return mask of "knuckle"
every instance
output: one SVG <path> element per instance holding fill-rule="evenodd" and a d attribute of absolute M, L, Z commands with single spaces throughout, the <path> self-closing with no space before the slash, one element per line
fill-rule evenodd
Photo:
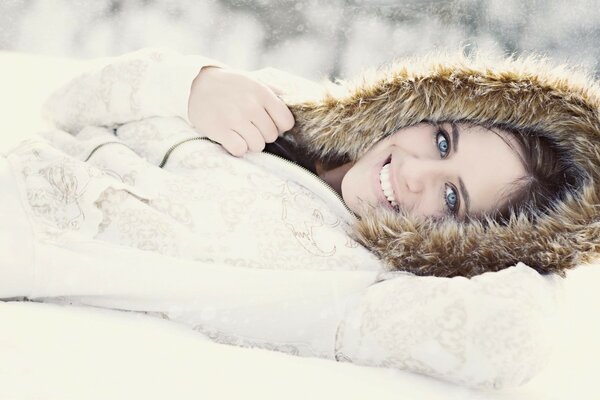
<path fill-rule="evenodd" d="M 268 139 L 267 137 L 268 142 L 272 142 L 276 141 L 279 136 L 279 133 L 277 129 L 275 128 L 271 130 L 268 133 Z"/>
<path fill-rule="evenodd" d="M 280 131 L 284 132 L 289 130 L 293 128 L 295 121 L 293 116 L 290 110 L 284 105 L 285 108 L 278 110 L 280 111 L 276 114 L 277 120 L 277 126 Z"/>
<path fill-rule="evenodd" d="M 233 155 L 238 157 L 242 155 L 247 152 L 247 147 L 244 141 L 240 139 L 238 140 L 234 139 L 228 143 L 226 147 L 227 151 L 228 151 Z"/>
<path fill-rule="evenodd" d="M 286 130 L 286 131 L 291 129 L 293 128 L 295 124 L 295 120 L 291 112 L 288 109 L 288 115 L 286 119 L 284 121 L 284 127 Z"/>
<path fill-rule="evenodd" d="M 245 148 L 243 151 L 241 148 L 236 148 L 234 149 L 230 149 L 229 152 L 234 156 L 239 157 L 245 154 L 246 152 Z"/>
<path fill-rule="evenodd" d="M 232 129 L 236 129 L 234 128 L 240 125 L 242 120 L 243 120 L 243 112 L 236 108 L 237 109 L 231 109 L 229 113 L 225 116 L 223 117 L 223 121 L 222 123 L 226 126 Z"/>
<path fill-rule="evenodd" d="M 253 152 L 262 152 L 265 146 L 265 143 L 263 139 L 262 141 L 262 137 L 260 138 L 254 138 L 254 139 L 251 144 L 248 145 L 249 149 Z"/>

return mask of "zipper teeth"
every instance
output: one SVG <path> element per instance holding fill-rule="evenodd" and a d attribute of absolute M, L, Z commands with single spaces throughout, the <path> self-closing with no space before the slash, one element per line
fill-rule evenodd
<path fill-rule="evenodd" d="M 135 152 L 131 147 L 124 143 L 117 141 L 110 141 L 112 142 L 108 142 L 102 143 L 93 148 L 84 161 L 85 162 L 89 161 L 90 159 L 94 154 L 94 153 L 102 147 L 109 144 L 118 144 L 122 145 Z"/>
<path fill-rule="evenodd" d="M 161 162 L 158 166 L 162 169 L 167 162 L 171 154 L 175 149 L 177 147 L 182 144 L 190 141 L 199 140 L 205 140 L 210 141 L 216 144 L 218 144 L 218 143 L 212 140 L 207 137 L 192 137 L 194 138 L 189 138 L 181 141 L 171 146 L 166 152 Z"/>
<path fill-rule="evenodd" d="M 304 167 L 291 161 L 284 158 L 278 155 L 266 152 L 261 153 L 266 154 L 273 157 L 277 158 L 295 167 L 299 168 L 316 180 L 337 198 L 352 217 L 358 220 L 358 217 L 346 204 L 343 200 L 339 193 L 338 193 L 326 183 L 317 175 L 311 171 Z M 162 161 L 159 166 L 161 169 L 165 165 L 169 157 L 176 147 L 184 143 L 195 140 L 207 140 L 213 143 L 221 145 L 219 143 L 212 140 L 207 137 L 195 137 L 183 140 L 171 146 L 167 151 Z"/>

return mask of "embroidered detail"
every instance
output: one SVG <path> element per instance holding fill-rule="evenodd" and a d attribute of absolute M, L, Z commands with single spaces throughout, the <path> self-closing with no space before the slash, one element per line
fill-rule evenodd
<path fill-rule="evenodd" d="M 148 250 L 175 256 L 179 254 L 178 237 L 170 223 L 163 216 L 152 209 L 136 207 L 134 199 L 128 191 L 120 189 L 107 188 L 94 204 L 102 211 L 103 218 L 98 228 L 98 234 L 104 233 L 109 229 L 113 230 L 113 235 L 119 244 L 132 246 L 144 250 Z"/>
<path fill-rule="evenodd" d="M 129 103 L 130 110 L 133 115 L 139 115 L 141 107 L 140 105 L 141 101 L 139 95 L 141 80 L 148 67 L 148 62 L 145 60 L 132 60 L 132 61 L 108 65 L 101 70 L 99 82 L 101 86 L 99 91 L 106 110 L 111 113 L 113 102 L 113 91 L 118 91 L 118 95 L 129 95 Z M 130 93 L 122 92 L 127 86 Z"/>
<path fill-rule="evenodd" d="M 326 223 L 322 210 L 313 209 L 311 217 L 309 220 L 297 218 L 303 214 L 291 212 L 290 208 L 299 209 L 314 204 L 315 195 L 302 187 L 290 181 L 286 181 L 284 188 L 283 197 L 281 201 L 282 207 L 281 219 L 284 224 L 291 232 L 293 236 L 304 249 L 311 254 L 326 257 L 332 256 L 336 251 L 336 246 L 330 243 L 325 249 L 323 243 L 317 243 L 316 232 L 323 229 L 332 228 L 339 225 L 339 219 L 335 218 L 332 222 Z"/>

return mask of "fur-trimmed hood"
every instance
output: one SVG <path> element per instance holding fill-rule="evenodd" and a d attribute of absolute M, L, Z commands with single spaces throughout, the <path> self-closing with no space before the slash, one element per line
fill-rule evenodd
<path fill-rule="evenodd" d="M 381 69 L 367 71 L 356 80 L 328 85 L 321 96 L 298 102 L 286 100 L 297 122 L 290 132 L 296 142 L 318 157 L 326 159 L 345 157 L 356 161 L 375 143 L 400 128 L 424 121 L 463 121 L 535 132 L 547 136 L 581 174 L 580 184 L 571 194 L 567 193 L 551 210 L 535 216 L 519 215 L 502 225 L 493 221 L 465 222 L 454 220 L 435 221 L 380 209 L 371 211 L 355 223 L 354 232 L 357 240 L 380 257 L 391 269 L 409 271 L 418 275 L 455 276 L 472 276 L 513 266 L 520 261 L 542 273 L 557 273 L 565 277 L 564 270 L 592 261 L 600 255 L 600 185 L 600 87 L 590 76 L 565 67 L 553 67 L 545 60 L 535 57 L 496 59 L 474 57 L 433 55 L 428 57 L 403 60 Z"/>

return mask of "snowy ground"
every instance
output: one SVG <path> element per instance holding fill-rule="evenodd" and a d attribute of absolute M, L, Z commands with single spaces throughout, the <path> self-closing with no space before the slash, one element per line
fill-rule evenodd
<path fill-rule="evenodd" d="M 534 51 L 550 55 L 553 59 L 597 67 L 600 51 L 600 10 L 595 0 L 558 0 L 536 1 L 504 0 L 312 0 L 302 1 L 280 0 L 164 0 L 0 0 L 0 48 L 39 55 L 0 53 L 0 152 L 43 127 L 38 112 L 47 92 L 80 69 L 75 61 L 38 55 L 87 58 L 116 55 L 147 46 L 166 46 L 184 53 L 198 53 L 221 60 L 236 68 L 251 69 L 272 66 L 309 78 L 348 77 L 365 67 L 376 66 L 400 56 L 421 53 L 437 48 L 477 48 L 495 52 Z M 600 265 L 573 270 L 565 282 L 565 302 L 562 330 L 556 333 L 556 348 L 550 366 L 525 386 L 511 391 L 496 393 L 475 392 L 411 374 L 296 357 L 256 349 L 250 350 L 215 344 L 185 327 L 147 316 L 121 312 L 32 303 L 0 302 L 0 399 L 103 399 L 226 398 L 429 399 L 479 399 L 544 400 L 600 397 L 595 375 L 600 369 L 600 315 L 596 287 L 600 281 Z"/>
<path fill-rule="evenodd" d="M 278 399 L 282 398 L 407 399 L 475 399 L 546 400 L 580 398 L 591 399 L 600 397 L 595 375 L 600 368 L 600 322 L 596 287 L 600 281 L 600 266 L 594 264 L 572 271 L 565 282 L 565 297 L 562 330 L 556 333 L 556 346 L 551 365 L 528 384 L 513 390 L 494 393 L 472 391 L 408 373 L 363 367 L 323 360 L 295 357 L 258 349 L 244 349 L 212 343 L 199 334 L 179 325 L 147 316 L 113 311 L 32 303 L 0 302 L 0 352 L 2 359 L 0 370 L 0 399 L 64 399 L 243 398 Z M 81 68 L 79 64 L 63 59 L 0 52 L 0 99 L 1 121 L 0 152 L 43 126 L 38 114 L 40 104 L 51 89 Z"/>

